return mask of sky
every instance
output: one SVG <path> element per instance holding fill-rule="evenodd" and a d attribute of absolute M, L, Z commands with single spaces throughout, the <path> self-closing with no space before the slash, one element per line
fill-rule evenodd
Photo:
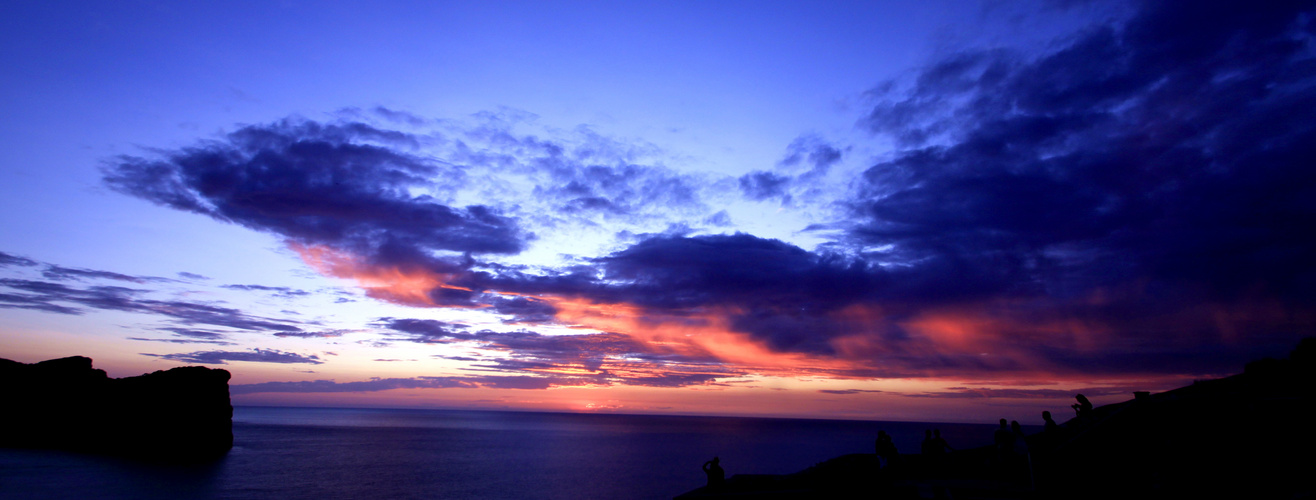
<path fill-rule="evenodd" d="M 28 362 L 82 354 L 116 378 L 198 363 L 230 371 L 234 405 L 451 408 L 967 422 L 1036 421 L 1042 409 L 1064 414 L 1078 392 L 1101 404 L 1238 372 L 1248 360 L 1282 356 L 1316 330 L 1316 81 L 1316 6 L 1311 2 L 963 2 L 5 2 L 0 14 L 0 357 Z"/>

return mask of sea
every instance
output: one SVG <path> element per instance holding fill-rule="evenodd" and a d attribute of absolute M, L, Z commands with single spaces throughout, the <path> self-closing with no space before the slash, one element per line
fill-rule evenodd
<path fill-rule="evenodd" d="M 788 474 L 844 454 L 873 452 L 877 431 L 886 430 L 902 453 L 917 453 L 925 429 L 937 428 L 956 449 L 990 445 L 995 425 L 832 420 L 448 410 L 234 407 L 234 447 L 222 460 L 202 465 L 151 464 L 109 457 L 48 450 L 0 449 L 0 499 L 337 499 L 669 499 L 706 483 L 701 465 L 716 455 L 727 474 Z"/>

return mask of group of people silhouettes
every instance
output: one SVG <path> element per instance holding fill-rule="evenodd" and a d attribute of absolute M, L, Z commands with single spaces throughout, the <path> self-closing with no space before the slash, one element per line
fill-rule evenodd
<path fill-rule="evenodd" d="M 993 434 L 995 466 L 1003 473 L 1013 475 L 1023 481 L 1032 482 L 1035 450 L 1030 450 L 1030 441 L 1044 449 L 1062 437 L 1061 427 L 1054 419 L 1050 411 L 1042 411 L 1044 429 L 1042 435 L 1030 437 L 1025 434 L 1019 422 L 1000 418 L 999 427 Z M 941 457 L 950 452 L 955 451 L 941 435 L 940 429 L 927 429 L 921 447 L 922 463 L 934 470 L 940 468 L 944 461 Z M 886 431 L 879 431 L 875 447 L 881 468 L 886 468 L 900 459 L 900 455 Z M 1077 394 L 1077 403 L 1072 405 L 1079 423 L 1091 417 L 1094 406 L 1083 394 Z"/>
<path fill-rule="evenodd" d="M 925 430 L 925 437 L 921 445 L 921 453 L 924 455 L 941 455 L 947 452 L 954 450 L 941 435 L 940 429 Z"/>
<path fill-rule="evenodd" d="M 1019 480 L 1033 482 L 1033 457 L 1029 447 L 1029 437 L 1025 435 L 1019 422 L 1002 418 L 993 435 L 995 462 L 1002 473 L 1015 476 Z M 924 456 L 924 463 L 934 468 L 940 468 L 946 454 L 955 451 L 941 435 L 941 429 L 925 429 L 925 436 L 921 444 L 920 454 Z M 885 469 L 900 461 L 901 456 L 890 435 L 885 430 L 879 430 L 875 444 L 875 451 L 880 469 Z M 1061 427 L 1053 418 L 1050 411 L 1043 411 L 1044 431 L 1034 440 L 1044 449 L 1057 438 L 1061 436 Z M 725 474 L 717 456 L 703 465 L 703 469 L 708 478 L 708 488 L 721 488 L 725 481 Z M 1076 394 L 1077 403 L 1070 406 L 1076 411 L 1076 418 L 1081 422 L 1091 417 L 1094 406 L 1083 394 Z"/>

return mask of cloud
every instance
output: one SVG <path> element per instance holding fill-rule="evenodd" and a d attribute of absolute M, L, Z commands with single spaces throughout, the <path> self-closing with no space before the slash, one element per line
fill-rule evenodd
<path fill-rule="evenodd" d="M 371 392 L 398 389 L 434 389 L 457 388 L 476 388 L 480 387 L 506 389 L 546 389 L 552 385 L 554 379 L 546 377 L 518 376 L 477 376 L 475 377 L 426 377 L 404 378 L 374 378 L 364 381 L 338 383 L 328 380 L 293 382 L 269 382 L 253 384 L 236 384 L 230 386 L 230 393 L 235 394 L 268 393 L 325 393 L 348 392 Z"/>
<path fill-rule="evenodd" d="M 875 102 L 860 125 L 904 147 L 863 173 L 839 247 L 859 248 L 906 289 L 907 317 L 927 317 L 903 323 L 911 336 L 982 336 L 1019 349 L 1021 366 L 1039 362 L 1091 372 L 1161 369 L 1235 370 L 1253 346 L 1290 344 L 1298 331 L 1309 331 L 1315 321 L 1307 313 L 1316 301 L 1316 233 L 1303 229 L 1316 223 L 1316 172 L 1309 166 L 1316 142 L 1316 123 L 1303 111 L 1316 104 L 1316 79 L 1311 72 L 1313 17 L 1310 9 L 1280 3 L 1263 10 L 1232 2 L 1204 2 L 1187 9 L 1170 2 L 1146 2 L 1126 20 L 1089 29 L 1038 55 L 998 49 L 957 52 L 930 64 L 906 81 L 889 82 L 871 92 Z M 976 320 L 945 311 L 979 308 Z"/>
<path fill-rule="evenodd" d="M 781 166 L 790 167 L 805 165 L 811 167 L 807 174 L 813 176 L 824 174 L 834 165 L 842 159 L 844 152 L 836 146 L 829 143 L 817 135 L 804 135 L 795 139 L 787 148 L 787 153 L 780 162 Z"/>
<path fill-rule="evenodd" d="M 702 199 L 709 182 L 705 176 L 678 172 L 661 164 L 665 154 L 654 145 L 639 140 L 622 140 L 602 135 L 585 126 L 566 131 L 551 131 L 545 135 L 518 132 L 517 128 L 534 121 L 523 112 L 505 109 L 498 112 L 478 114 L 479 124 L 459 126 L 451 132 L 463 139 L 443 155 L 451 162 L 466 165 L 475 172 L 496 167 L 498 180 L 482 179 L 506 197 L 509 189 L 517 193 L 508 208 L 519 212 L 525 220 L 550 227 L 565 224 L 593 224 L 600 220 L 624 223 L 665 222 L 675 214 L 701 214 L 708 210 Z M 528 192 L 514 186 L 522 183 L 533 186 Z"/>
<path fill-rule="evenodd" d="M 162 152 L 155 158 L 121 157 L 104 167 L 104 182 L 115 190 L 171 208 L 202 214 L 216 219 L 275 234 L 305 245 L 324 245 L 371 259 L 374 263 L 420 262 L 443 268 L 441 260 L 423 257 L 435 251 L 503 254 L 520 252 L 532 236 L 523 232 L 515 222 L 480 204 L 456 208 L 427 195 L 413 195 L 411 189 L 431 187 L 435 178 L 461 175 L 460 171 L 404 151 L 416 146 L 418 137 L 361 123 L 323 124 L 302 120 L 286 120 L 272 124 L 247 126 L 222 138 L 178 151 Z"/>
<path fill-rule="evenodd" d="M 7 266 L 32 267 L 41 266 L 45 267 L 41 272 L 42 277 L 52 280 L 71 280 L 104 279 L 136 283 L 161 282 L 168 282 L 175 281 L 167 278 L 134 276 L 109 271 L 67 267 L 54 264 L 44 263 L 23 257 L 0 252 L 0 267 Z"/>
<path fill-rule="evenodd" d="M 128 337 L 128 340 L 170 343 L 181 344 L 200 344 L 223 345 L 238 345 L 234 342 L 232 342 L 217 340 L 183 339 L 157 339 L 134 337 Z"/>
<path fill-rule="evenodd" d="M 738 180 L 739 186 L 744 196 L 752 200 L 760 201 L 779 197 L 788 200 L 787 189 L 791 179 L 787 177 L 770 172 L 762 171 L 756 171 L 741 176 Z"/>
<path fill-rule="evenodd" d="M 649 144 L 611 139 L 583 127 L 547 139 L 514 130 L 530 118 L 510 110 L 481 114 L 476 125 L 429 121 L 434 130 L 424 135 L 348 120 L 324 123 L 292 118 L 275 123 L 247 126 L 227 135 L 186 148 L 112 159 L 103 166 L 103 182 L 114 190 L 175 209 L 197 213 L 281 236 L 308 264 L 327 275 L 360 280 L 371 297 L 416 306 L 487 307 L 507 313 L 509 322 L 532 323 L 547 321 L 551 306 L 528 299 L 510 299 L 484 293 L 491 273 L 503 269 L 487 259 L 520 253 L 537 237 L 530 227 L 554 236 L 577 230 L 600 232 L 601 224 L 643 225 L 666 224 L 674 214 L 725 224 L 726 216 L 710 218 L 702 192 L 711 188 L 703 177 L 675 172 L 654 160 L 662 154 Z M 421 124 L 393 110 L 347 110 L 343 116 L 364 120 L 381 117 L 391 124 Z M 484 199 L 488 204 L 458 206 L 456 199 Z M 281 291 L 259 285 L 231 285 L 234 289 Z M 393 286 L 399 277 L 416 280 L 402 291 Z"/>
<path fill-rule="evenodd" d="M 0 293 L 0 308 L 21 309 L 37 310 L 61 314 L 77 315 L 82 313 L 81 309 L 55 304 L 43 297 L 25 294 Z"/>
<path fill-rule="evenodd" d="M 842 390 L 819 390 L 818 392 L 827 394 L 842 395 L 851 395 L 867 393 L 880 393 L 885 391 L 877 390 L 846 389 Z"/>
<path fill-rule="evenodd" d="M 529 297 L 515 297 L 511 298 L 499 298 L 492 301 L 493 310 L 497 313 L 509 317 L 503 321 L 509 323 L 546 323 L 551 322 L 555 319 L 556 308 L 546 301 Z"/>
<path fill-rule="evenodd" d="M 376 378 L 365 381 L 339 383 L 327 380 L 292 382 L 268 382 L 252 384 L 230 384 L 230 391 L 233 395 L 260 393 L 326 393 L 349 392 L 371 392 L 396 389 L 476 387 L 473 383 L 446 378 L 424 378 L 392 378 L 384 379 Z"/>
<path fill-rule="evenodd" d="M 55 305 L 55 301 L 70 302 L 98 309 L 130 311 L 145 309 L 136 303 L 135 296 L 142 294 L 144 290 L 113 286 L 94 286 L 83 289 L 70 287 L 59 283 L 31 280 L 5 278 L 0 280 L 0 286 L 24 292 L 22 295 L 8 294 L 4 296 L 7 301 L 21 305 L 27 304 L 49 306 L 51 312 L 63 312 L 67 314 L 81 314 L 83 310 Z"/>
<path fill-rule="evenodd" d="M 112 286 L 93 286 L 85 288 L 78 288 L 54 282 L 8 278 L 0 278 L 0 285 L 22 293 L 0 293 L 0 308 L 16 308 L 33 309 L 64 314 L 79 315 L 83 313 L 83 309 L 56 304 L 61 301 L 95 309 L 132 312 L 165 316 L 186 325 L 204 324 L 253 331 L 300 332 L 301 328 L 288 322 L 251 316 L 236 309 L 194 302 L 175 300 L 156 300 L 143 297 L 149 290 Z"/>
<path fill-rule="evenodd" d="M 347 333 L 356 333 L 363 330 L 339 329 L 333 330 L 309 331 L 283 331 L 274 333 L 274 336 L 279 337 L 314 338 L 327 338 L 340 337 Z"/>
<path fill-rule="evenodd" d="M 249 351 L 200 351 L 188 353 L 158 354 L 142 353 L 142 355 L 157 357 L 177 361 L 202 364 L 228 364 L 227 361 L 234 361 L 289 364 L 319 364 L 323 363 L 317 355 L 303 355 L 271 349 L 255 348 Z"/>
<path fill-rule="evenodd" d="M 172 281 L 164 278 L 131 276 L 108 271 L 64 267 L 52 264 L 48 264 L 41 274 L 44 278 L 56 280 L 106 279 L 136 283 L 143 283 L 155 281 Z"/>
<path fill-rule="evenodd" d="M 159 328 L 159 330 L 171 332 L 179 336 L 197 339 L 217 340 L 225 337 L 224 333 L 215 331 L 190 328 L 170 327 Z"/>
<path fill-rule="evenodd" d="M 0 266 L 23 266 L 25 267 L 38 265 L 38 262 L 32 260 L 24 257 L 17 256 L 2 252 L 0 252 Z"/>
<path fill-rule="evenodd" d="M 282 236 L 305 261 L 326 275 L 355 279 L 370 297 L 410 306 L 481 309 L 522 325 L 550 324 L 599 332 L 579 335 L 497 332 L 430 320 L 382 318 L 376 323 L 395 341 L 466 344 L 497 353 L 469 368 L 523 374 L 536 384 L 702 383 L 746 373 L 787 373 L 791 369 L 848 378 L 945 376 L 1018 380 L 1103 375 L 1228 373 L 1249 358 L 1292 345 L 1297 334 L 1316 328 L 1316 232 L 1315 123 L 1305 110 L 1316 108 L 1312 13 L 1283 3 L 1267 8 L 1205 1 L 1192 7 L 1147 1 L 1120 19 L 1102 22 L 1030 53 L 1006 48 L 949 52 L 902 79 L 874 87 L 859 126 L 897 148 L 871 161 L 839 204 L 840 216 L 810 227 L 810 236 L 829 239 L 814 250 L 748 234 L 702 234 L 693 224 L 730 225 L 728 211 L 709 214 L 708 193 L 730 191 L 751 200 L 791 199 L 820 188 L 807 182 L 836 168 L 851 150 L 808 135 L 794 140 L 774 172 L 759 170 L 737 177 L 691 176 L 664 167 L 656 147 L 606 138 L 587 129 L 544 137 L 515 131 L 535 117 L 509 110 L 482 114 L 476 126 L 456 125 L 425 136 L 347 120 L 330 123 L 296 120 L 249 126 L 212 141 L 146 158 L 122 157 L 105 168 L 105 183 L 125 194 Z M 131 290 L 108 287 L 43 291 L 18 282 L 0 305 L 56 311 L 67 303 L 90 307 L 158 310 Z M 553 269 L 499 262 L 541 241 L 587 227 L 607 232 L 620 244 Z M 414 128 L 437 123 L 387 110 L 353 110 L 344 115 Z M 182 307 L 187 322 L 208 316 Z"/>
<path fill-rule="evenodd" d="M 907 397 L 924 398 L 970 399 L 985 398 L 1042 399 L 1074 399 L 1076 394 L 1083 394 L 1088 397 L 1094 397 L 1116 395 L 1129 395 L 1135 390 L 1143 390 L 1143 388 L 1087 388 L 1070 391 L 1066 390 L 1048 389 L 987 388 L 955 387 L 949 387 L 946 391 L 902 394 Z"/>
<path fill-rule="evenodd" d="M 874 299 L 881 273 L 862 262 L 835 255 L 820 255 L 783 242 L 739 233 L 734 235 L 717 235 L 690 237 L 653 237 L 596 261 L 608 285 L 592 295 L 596 300 L 610 302 L 622 301 L 656 309 L 690 309 L 716 305 L 736 310 L 731 319 L 734 328 L 759 338 L 775 349 L 831 354 L 830 338 L 842 332 L 832 330 L 825 319 L 827 313 L 839 310 L 850 304 Z"/>
<path fill-rule="evenodd" d="M 787 148 L 787 153 L 777 165 L 779 172 L 756 170 L 740 176 L 737 180 L 742 195 L 749 200 L 762 201 L 777 199 L 784 205 L 796 205 L 795 201 L 825 197 L 827 202 L 833 201 L 823 190 L 824 186 L 819 182 L 831 169 L 834 165 L 840 162 L 844 154 L 842 150 L 816 135 L 809 134 L 798 137 Z M 799 173 L 801 166 L 808 169 Z"/>
<path fill-rule="evenodd" d="M 292 382 L 268 382 L 252 384 L 232 384 L 229 391 L 234 395 L 260 393 L 316 393 L 371 392 L 401 389 L 493 388 L 500 389 L 541 390 L 557 386 L 575 386 L 594 382 L 594 378 L 569 376 L 473 376 L 394 378 L 374 378 L 365 381 L 347 382 L 340 383 L 328 380 Z M 694 377 L 679 375 L 659 375 L 642 380 L 636 385 L 645 385 L 667 387 L 679 387 L 701 382 Z"/>
<path fill-rule="evenodd" d="M 480 359 L 466 356 L 456 356 L 436 355 L 431 356 L 440 359 L 445 359 L 457 361 L 477 361 Z"/>
<path fill-rule="evenodd" d="M 381 318 L 378 325 L 405 334 L 413 341 L 443 343 L 465 343 L 477 348 L 505 353 L 505 356 L 475 358 L 469 357 L 439 356 L 444 358 L 472 362 L 466 370 L 522 373 L 534 376 L 533 381 L 543 381 L 545 388 L 562 385 L 632 385 L 662 387 L 676 387 L 709 383 L 717 379 L 740 376 L 744 373 L 709 358 L 665 352 L 627 335 L 615 333 L 548 335 L 528 331 L 498 332 L 488 330 L 468 331 L 466 326 L 430 320 Z M 512 380 L 505 377 L 498 379 L 502 384 Z"/>
<path fill-rule="evenodd" d="M 1150 2 L 1126 24 L 1094 29 L 1058 50 L 1033 58 L 998 50 L 957 54 L 926 68 L 907 91 L 884 93 L 866 124 L 883 134 L 941 135 L 940 139 L 909 140 L 916 145 L 864 173 L 863 195 L 851 201 L 856 219 L 848 236 L 869 246 L 894 246 L 883 261 L 925 268 L 928 277 L 982 294 L 1021 293 L 1074 294 L 1142 279 L 1187 292 L 1229 298 L 1255 289 L 1310 300 L 1316 275 L 1307 255 L 1316 247 L 1316 236 L 1295 229 L 1316 220 L 1310 200 L 1316 176 L 1306 165 L 1316 125 L 1298 110 L 1316 100 L 1312 77 L 1302 69 L 1312 55 L 1307 40 L 1312 17 L 1283 7 L 1262 10 L 1215 1 L 1196 6 L 1190 15 L 1170 3 Z M 943 121 L 921 125 L 891 108 L 926 105 L 949 108 Z"/>
<path fill-rule="evenodd" d="M 533 276 L 500 273 L 477 287 L 550 297 L 582 298 L 597 308 L 623 304 L 637 324 L 684 317 L 706 330 L 721 322 L 776 352 L 848 360 L 852 376 L 997 376 L 1010 373 L 1094 374 L 1175 373 L 1229 373 L 1251 356 L 1292 344 L 1296 334 L 1316 326 L 1309 312 L 1316 303 L 1316 234 L 1302 228 L 1316 225 L 1316 172 L 1307 167 L 1316 143 L 1316 124 L 1301 111 L 1316 103 L 1316 79 L 1310 74 L 1312 15 L 1278 8 L 1262 12 L 1211 3 L 1167 31 L 1164 24 L 1183 15 L 1182 8 L 1150 2 L 1124 20 L 1091 28 L 1036 55 L 1000 49 L 955 53 L 929 64 L 906 82 L 892 82 L 872 91 L 873 103 L 861 126 L 892 138 L 902 147 L 865 170 L 845 204 L 847 219 L 814 228 L 837 238 L 815 251 L 747 234 L 713 235 L 649 234 L 581 269 Z M 785 197 L 789 177 L 760 170 L 739 179 L 748 198 Z M 784 166 L 813 160 L 815 169 L 839 162 L 839 147 L 799 139 Z M 550 301 L 564 322 L 563 299 Z"/>
<path fill-rule="evenodd" d="M 402 319 L 386 318 L 378 319 L 378 324 L 390 330 L 404 334 L 403 339 L 418 342 L 441 342 L 455 340 L 463 340 L 471 338 L 465 331 L 467 325 L 441 322 L 436 320 Z"/>
<path fill-rule="evenodd" d="M 256 291 L 269 292 L 271 295 L 282 298 L 288 298 L 311 295 L 308 291 L 286 287 L 279 287 L 259 285 L 249 285 L 232 284 L 228 285 L 222 285 L 222 288 L 234 290 L 251 291 Z"/>

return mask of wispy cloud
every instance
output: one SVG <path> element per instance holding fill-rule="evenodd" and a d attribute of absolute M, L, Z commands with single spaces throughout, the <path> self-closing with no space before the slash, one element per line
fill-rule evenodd
<path fill-rule="evenodd" d="M 41 273 L 45 278 L 55 280 L 106 279 L 136 283 L 159 282 L 173 281 L 167 278 L 132 276 L 108 271 L 76 268 L 71 268 L 50 264 Z"/>
<path fill-rule="evenodd" d="M 0 287 L 11 289 L 18 293 L 0 293 L 0 308 L 14 308 L 33 309 L 63 314 L 78 315 L 85 313 L 85 308 L 131 312 L 162 316 L 185 325 L 211 325 L 253 331 L 300 332 L 300 328 L 295 323 L 248 315 L 237 309 L 196 302 L 177 300 L 161 300 L 146 298 L 150 290 L 115 286 L 92 286 L 81 288 L 56 282 L 8 278 L 0 278 Z M 194 334 L 200 331 L 179 329 Z"/>
<path fill-rule="evenodd" d="M 38 265 L 38 262 L 27 258 L 10 254 L 4 252 L 0 252 L 0 266 L 20 266 L 29 267 Z"/>
<path fill-rule="evenodd" d="M 1042 399 L 1069 400 L 1074 399 L 1076 394 L 1083 394 L 1088 397 L 1097 397 L 1115 395 L 1131 395 L 1134 390 L 1142 390 L 1146 387 L 1094 388 L 1085 388 L 1071 391 L 1052 389 L 985 388 L 959 387 L 951 387 L 944 391 L 934 392 L 901 394 L 906 397 L 925 398 L 970 399 L 985 398 Z"/>
<path fill-rule="evenodd" d="M 189 353 L 159 354 L 142 353 L 143 355 L 176 361 L 203 364 L 216 364 L 223 365 L 230 361 L 289 364 L 320 364 L 324 362 L 316 355 L 304 355 L 276 350 L 256 348 L 248 351 L 198 351 Z"/>
<path fill-rule="evenodd" d="M 227 346 L 236 345 L 238 343 L 228 341 L 218 340 L 208 340 L 191 338 L 171 339 L 158 339 L 135 337 L 128 337 L 128 340 L 155 342 L 179 344 L 200 344 L 223 345 Z"/>
<path fill-rule="evenodd" d="M 838 395 L 852 395 L 870 393 L 880 393 L 885 392 L 880 390 L 869 390 L 853 389 L 831 390 L 823 389 L 825 390 L 819 390 L 820 393 Z"/>

